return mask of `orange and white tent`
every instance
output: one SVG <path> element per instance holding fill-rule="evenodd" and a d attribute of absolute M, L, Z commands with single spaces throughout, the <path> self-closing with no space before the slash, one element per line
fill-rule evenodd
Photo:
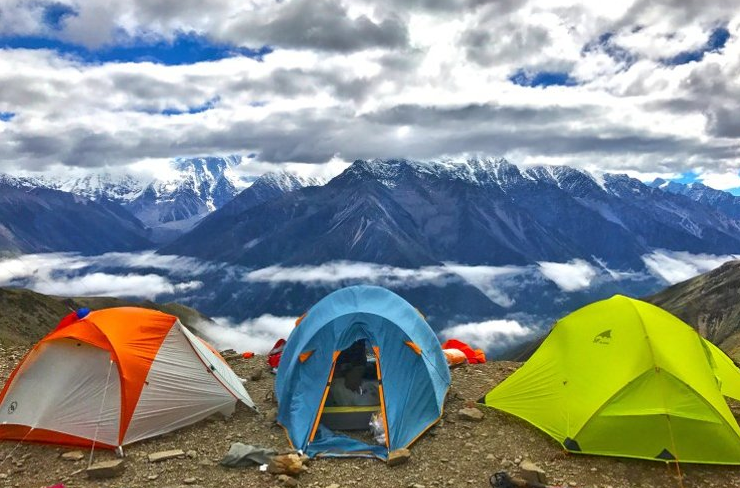
<path fill-rule="evenodd" d="M 121 307 L 90 312 L 83 310 L 66 318 L 34 347 L 14 370 L 0 394 L 0 439 L 24 440 L 47 443 L 116 448 L 186 426 L 218 412 L 228 415 L 234 412 L 238 400 L 255 409 L 255 407 L 241 381 L 216 351 L 185 328 L 176 317 L 148 309 Z"/>

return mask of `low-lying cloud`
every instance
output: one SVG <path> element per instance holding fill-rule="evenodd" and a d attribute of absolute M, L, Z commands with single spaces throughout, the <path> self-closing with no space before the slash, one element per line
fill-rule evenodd
<path fill-rule="evenodd" d="M 162 256 L 150 251 L 139 253 L 108 253 L 96 256 L 84 256 L 74 253 L 29 254 L 0 260 L 0 286 L 20 286 L 45 294 L 67 296 L 106 296 L 139 298 L 153 300 L 164 294 L 174 295 L 200 289 L 204 283 L 197 278 L 204 272 L 215 269 L 219 266 L 192 258 L 177 256 Z M 144 269 L 159 270 L 162 274 L 136 272 Z"/>
<path fill-rule="evenodd" d="M 727 255 L 693 254 L 687 252 L 683 252 L 663 250 L 658 250 L 643 256 L 642 259 L 651 274 L 663 280 L 669 284 L 674 284 L 687 280 L 716 268 L 728 261 L 740 259 L 740 255 Z"/>
<path fill-rule="evenodd" d="M 33 289 L 40 293 L 52 295 L 71 296 L 96 296 L 135 297 L 153 300 L 159 295 L 197 290 L 203 286 L 202 282 L 196 280 L 173 284 L 166 278 L 155 274 L 137 275 L 133 274 L 117 275 L 97 272 L 77 277 L 56 279 L 52 281 L 45 280 L 35 282 Z"/>
<path fill-rule="evenodd" d="M 536 332 L 534 329 L 522 325 L 518 322 L 514 320 L 488 320 L 486 321 L 460 324 L 443 330 L 440 334 L 443 339 L 447 339 L 454 338 L 470 344 L 473 347 L 491 351 L 489 350 L 501 349 L 511 345 L 512 343 L 519 342 Z"/>
<path fill-rule="evenodd" d="M 265 354 L 270 351 L 277 340 L 281 338 L 287 339 L 295 325 L 296 317 L 283 317 L 267 314 L 256 318 L 247 320 L 239 323 L 223 317 L 214 318 L 215 323 L 203 322 L 198 324 L 199 329 L 203 330 L 206 336 L 210 338 L 219 350 L 231 348 L 241 353 L 248 351 L 260 354 Z"/>
<path fill-rule="evenodd" d="M 552 281 L 562 290 L 566 292 L 570 292 L 577 291 L 589 288 L 592 282 L 597 275 L 597 270 L 589 263 L 581 259 L 575 259 L 566 263 L 542 262 L 538 263 L 540 271 L 544 277 Z"/>

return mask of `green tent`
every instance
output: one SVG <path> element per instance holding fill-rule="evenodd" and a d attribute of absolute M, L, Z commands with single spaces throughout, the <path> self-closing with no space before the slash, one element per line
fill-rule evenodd
<path fill-rule="evenodd" d="M 609 299 L 591 304 L 558 321 L 542 344 L 525 364 L 485 396 L 483 403 L 525 419 L 552 436 L 571 452 L 671 461 L 722 464 L 740 464 L 740 429 L 723 396 L 740 399 L 740 371 L 725 354 L 676 317 L 657 307 L 638 300 L 617 295 Z"/>

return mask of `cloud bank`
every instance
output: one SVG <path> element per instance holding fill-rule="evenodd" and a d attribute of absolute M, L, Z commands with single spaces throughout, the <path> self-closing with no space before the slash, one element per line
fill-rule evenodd
<path fill-rule="evenodd" d="M 443 330 L 440 334 L 443 339 L 455 338 L 467 343 L 476 348 L 480 348 L 488 351 L 505 348 L 516 342 L 519 342 L 536 333 L 536 330 L 522 325 L 518 322 L 514 320 L 490 320 L 481 322 L 460 324 Z"/>
<path fill-rule="evenodd" d="M 712 270 L 729 261 L 740 259 L 740 254 L 720 256 L 705 254 L 693 254 L 685 252 L 680 252 L 663 250 L 659 250 L 642 257 L 646 266 L 653 275 L 663 280 L 669 284 L 675 284 L 692 278 L 698 275 Z"/>
<path fill-rule="evenodd" d="M 221 317 L 214 318 L 215 323 L 202 322 L 197 325 L 208 337 L 212 338 L 215 346 L 220 350 L 231 348 L 239 352 L 251 351 L 260 354 L 265 354 L 270 351 L 277 340 L 281 338 L 286 339 L 294 327 L 296 317 L 281 317 L 267 314 L 259 317 L 241 322 L 235 322 L 227 318 Z"/>
<path fill-rule="evenodd" d="M 254 154 L 254 163 L 312 163 L 402 156 L 420 160 L 479 154 L 500 155 L 525 164 L 550 163 L 639 174 L 682 174 L 692 169 L 704 182 L 739 185 L 740 125 L 734 115 L 740 108 L 740 12 L 732 0 L 706 2 L 662 1 L 625 4 L 587 1 L 569 2 L 446 0 L 393 2 L 386 0 L 294 0 L 289 2 L 224 0 L 40 1 L 20 0 L 4 4 L 0 23 L 0 148 L 0 171 L 119 167 L 176 156 Z M 149 54 L 195 37 L 197 50 L 218 50 L 221 55 L 192 57 L 170 65 Z M 109 53 L 128 50 L 134 53 L 117 59 Z"/>

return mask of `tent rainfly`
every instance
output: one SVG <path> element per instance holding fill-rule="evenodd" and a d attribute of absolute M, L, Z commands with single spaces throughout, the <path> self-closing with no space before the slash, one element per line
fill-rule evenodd
<path fill-rule="evenodd" d="M 216 413 L 232 414 L 238 400 L 254 409 L 253 403 L 240 380 L 223 359 L 210 345 L 187 330 L 176 317 L 152 310 L 130 307 L 91 311 L 84 309 L 67 317 L 49 334 L 36 344 L 11 374 L 0 395 L 0 439 L 83 446 L 93 445 L 113 449 L 186 426 Z"/>
<path fill-rule="evenodd" d="M 740 399 L 740 372 L 730 359 L 681 320 L 660 308 L 638 300 L 617 295 L 609 299 L 591 304 L 558 321 L 542 344 L 525 364 L 486 395 L 481 402 L 527 420 L 556 439 L 569 452 L 680 462 L 719 464 L 740 464 L 740 429 L 723 396 Z"/>

